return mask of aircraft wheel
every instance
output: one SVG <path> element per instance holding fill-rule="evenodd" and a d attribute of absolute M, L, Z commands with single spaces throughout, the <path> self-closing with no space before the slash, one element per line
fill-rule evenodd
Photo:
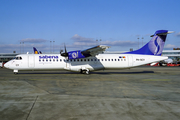
<path fill-rule="evenodd" d="M 88 70 L 87 69 L 85 73 L 88 75 L 89 75 L 90 71 Z"/>
<path fill-rule="evenodd" d="M 80 73 L 83 74 L 83 70 L 81 68 Z"/>
<path fill-rule="evenodd" d="M 88 69 L 84 70 L 81 69 L 80 73 L 83 74 L 85 74 L 89 75 L 90 73 L 90 71 Z"/>
<path fill-rule="evenodd" d="M 85 70 L 80 70 L 82 71 L 79 73 L 84 74 L 87 72 Z"/>
<path fill-rule="evenodd" d="M 16 75 L 19 73 L 15 72 L 13 73 Z"/>

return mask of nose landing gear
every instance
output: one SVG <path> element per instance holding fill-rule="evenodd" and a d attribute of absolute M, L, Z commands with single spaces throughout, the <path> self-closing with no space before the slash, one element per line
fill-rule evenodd
<path fill-rule="evenodd" d="M 18 70 L 15 70 L 13 71 L 15 75 L 18 74 Z"/>

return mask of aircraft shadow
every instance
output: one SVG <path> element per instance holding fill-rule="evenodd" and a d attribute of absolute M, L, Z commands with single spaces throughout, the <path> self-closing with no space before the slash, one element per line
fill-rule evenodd
<path fill-rule="evenodd" d="M 154 73 L 154 71 L 137 71 L 139 72 L 135 71 L 137 72 L 91 72 L 91 74 L 141 74 L 150 73 Z"/>
<path fill-rule="evenodd" d="M 107 71 L 100 72 L 96 71 L 94 72 L 90 72 L 90 74 L 141 74 L 154 73 L 154 71 L 139 71 L 131 72 L 133 71 L 129 72 L 113 72 L 115 71 L 109 72 L 110 71 L 106 72 Z M 29 72 L 17 73 L 20 74 L 81 74 L 77 72 L 68 72 L 70 71 L 66 72 L 56 72 L 52 71 L 54 72 Z"/>

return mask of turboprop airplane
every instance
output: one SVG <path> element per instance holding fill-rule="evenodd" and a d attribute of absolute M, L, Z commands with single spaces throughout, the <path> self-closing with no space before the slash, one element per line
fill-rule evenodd
<path fill-rule="evenodd" d="M 60 52 L 60 54 L 22 54 L 18 55 L 12 60 L 11 60 L 4 65 L 6 68 L 11 69 L 13 70 L 14 74 L 16 74 L 21 70 L 48 70 L 52 69 L 57 70 L 65 70 L 74 71 L 82 73 L 89 74 L 91 70 L 92 71 L 100 70 L 113 69 L 123 69 L 130 68 L 147 64 L 164 60 L 168 59 L 168 57 L 165 57 L 161 56 L 162 52 L 165 42 L 167 34 L 173 32 L 166 30 L 159 30 L 155 32 L 155 34 L 151 36 L 152 38 L 148 43 L 141 48 L 137 50 L 120 54 L 101 54 L 102 52 L 106 50 L 110 46 L 101 45 L 90 48 L 82 51 L 80 50 L 67 52 L 66 48 L 65 46 L 65 51 L 64 53 Z"/>

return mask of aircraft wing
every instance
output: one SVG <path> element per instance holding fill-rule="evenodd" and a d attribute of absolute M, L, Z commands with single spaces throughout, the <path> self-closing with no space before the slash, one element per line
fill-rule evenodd
<path fill-rule="evenodd" d="M 73 51 L 62 53 L 61 52 L 61 56 L 68 57 L 68 59 L 71 59 L 69 60 L 74 59 L 79 59 L 88 57 L 97 55 L 101 53 L 110 47 L 108 46 L 103 45 L 99 45 L 85 50 L 79 50 Z"/>
<path fill-rule="evenodd" d="M 99 45 L 94 47 L 81 51 L 81 55 L 82 54 L 86 56 L 87 55 L 94 56 L 99 54 L 104 52 L 102 51 L 104 51 L 109 48 L 111 47 L 104 45 Z"/>

